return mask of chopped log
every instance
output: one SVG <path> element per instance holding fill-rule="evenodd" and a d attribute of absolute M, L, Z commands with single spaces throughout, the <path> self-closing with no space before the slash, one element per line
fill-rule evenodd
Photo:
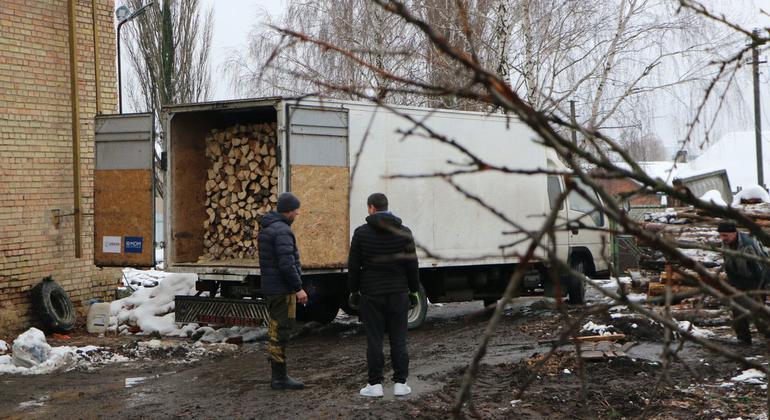
<path fill-rule="evenodd" d="M 276 123 L 262 124 L 242 124 L 230 126 L 223 129 L 213 129 L 205 137 L 205 154 L 210 164 L 206 171 L 206 179 L 202 180 L 206 194 L 205 205 L 207 217 L 202 221 L 204 250 L 201 259 L 255 258 L 257 250 L 255 239 L 258 233 L 260 217 L 273 209 L 277 200 L 279 170 L 276 166 Z"/>
<path fill-rule="evenodd" d="M 663 283 L 650 283 L 648 287 L 648 296 L 652 297 L 659 296 L 665 296 L 666 285 Z M 677 285 L 671 285 L 671 291 L 673 295 L 678 295 L 685 294 L 696 293 L 700 291 L 700 289 L 696 287 Z"/>

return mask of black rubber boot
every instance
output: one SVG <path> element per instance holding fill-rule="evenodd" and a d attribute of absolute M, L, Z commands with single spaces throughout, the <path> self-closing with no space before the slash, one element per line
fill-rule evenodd
<path fill-rule="evenodd" d="M 271 361 L 272 378 L 271 379 L 271 388 L 277 390 L 285 390 L 283 389 L 297 390 L 304 389 L 304 385 L 303 383 L 288 376 L 287 371 L 287 367 L 285 363 L 276 363 Z"/>

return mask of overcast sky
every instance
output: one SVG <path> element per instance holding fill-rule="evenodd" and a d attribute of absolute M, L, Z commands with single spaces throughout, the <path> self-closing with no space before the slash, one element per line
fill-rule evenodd
<path fill-rule="evenodd" d="M 221 100 L 232 99 L 236 97 L 229 84 L 229 80 L 223 67 L 228 55 L 234 50 L 242 50 L 246 48 L 249 34 L 256 25 L 265 21 L 265 16 L 269 14 L 275 21 L 279 20 L 288 0 L 201 0 L 202 6 L 206 9 L 213 6 L 214 14 L 214 28 L 212 44 L 211 69 L 214 84 L 211 100 Z M 770 11 L 770 0 L 705 0 L 706 5 L 711 9 L 725 14 L 730 20 L 740 22 L 746 27 L 770 27 L 770 18 L 760 10 Z M 768 64 L 762 64 L 761 75 L 763 102 L 763 128 L 770 129 L 770 88 L 770 72 L 768 72 Z M 676 145 L 674 133 L 666 134 L 672 127 L 657 126 L 657 131 L 670 148 Z M 753 118 L 749 118 L 741 124 L 747 126 L 731 127 L 731 130 L 746 130 L 753 129 Z M 750 85 L 742 87 L 743 91 L 751 95 L 750 76 L 743 79 Z M 659 118 L 663 121 L 667 112 L 662 112 Z M 122 4 L 122 0 L 116 0 L 116 7 Z"/>
<path fill-rule="evenodd" d="M 212 77 L 215 87 L 212 100 L 232 99 L 234 95 L 229 88 L 228 78 L 224 76 L 224 70 L 222 66 L 229 52 L 235 49 L 245 49 L 247 45 L 248 34 L 256 24 L 264 21 L 265 12 L 276 18 L 281 15 L 286 4 L 286 0 L 200 0 L 205 8 L 214 7 L 214 30 L 212 44 Z"/>

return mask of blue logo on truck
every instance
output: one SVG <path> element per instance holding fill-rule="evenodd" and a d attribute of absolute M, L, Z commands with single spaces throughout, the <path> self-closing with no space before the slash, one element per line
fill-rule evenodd
<path fill-rule="evenodd" d="M 126 236 L 124 240 L 124 249 L 125 253 L 142 253 L 143 239 L 142 237 L 130 237 Z"/>

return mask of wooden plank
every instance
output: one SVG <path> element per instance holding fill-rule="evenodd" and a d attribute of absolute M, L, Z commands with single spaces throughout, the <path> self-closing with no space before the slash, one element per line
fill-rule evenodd
<path fill-rule="evenodd" d="M 624 334 L 608 334 L 606 335 L 600 335 L 588 336 L 574 337 L 573 341 L 586 342 L 593 342 L 610 341 L 614 341 L 626 339 Z"/>
<path fill-rule="evenodd" d="M 648 296 L 665 296 L 665 291 L 666 285 L 663 283 L 649 283 L 648 288 Z M 685 286 L 677 285 L 672 285 L 671 290 L 673 295 L 684 294 L 697 292 L 700 290 L 696 287 Z"/>
<path fill-rule="evenodd" d="M 301 214 L 292 226 L 299 246 L 302 264 L 306 268 L 342 268 L 346 266 L 349 247 L 349 168 L 301 165 L 291 165 L 291 190 L 301 201 Z"/>
<path fill-rule="evenodd" d="M 210 167 L 205 152 L 205 137 L 216 122 L 209 116 L 199 115 L 195 113 L 187 114 L 176 115 L 172 121 L 171 157 L 171 178 L 173 183 L 167 189 L 171 194 L 172 213 L 169 219 L 173 241 L 172 254 L 169 263 L 195 262 L 203 253 L 203 235 L 202 222 L 208 218 L 205 205 L 206 196 L 205 185 Z"/>
<path fill-rule="evenodd" d="M 94 263 L 98 266 L 128 266 L 149 267 L 153 266 L 154 250 L 154 239 L 153 235 L 154 225 L 152 183 L 152 171 L 148 169 L 124 169 L 120 170 L 94 170 Z M 125 237 L 142 238 L 141 252 L 126 252 Z M 117 252 L 105 252 L 104 241 L 105 236 L 118 238 Z"/>

